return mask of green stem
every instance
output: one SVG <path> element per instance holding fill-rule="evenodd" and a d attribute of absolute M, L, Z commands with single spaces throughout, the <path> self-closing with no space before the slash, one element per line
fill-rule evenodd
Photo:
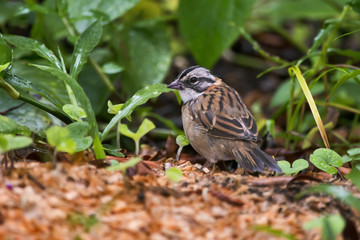
<path fill-rule="evenodd" d="M 252 46 L 254 50 L 255 51 L 261 55 L 264 58 L 270 61 L 280 64 L 290 64 L 288 61 L 284 60 L 277 56 L 273 56 L 261 48 L 259 44 L 251 37 L 251 35 L 246 32 L 244 28 L 239 28 L 239 30 L 241 34 Z"/>
<path fill-rule="evenodd" d="M 93 67 L 104 83 L 111 92 L 115 92 L 115 88 L 114 88 L 112 83 L 110 79 L 107 76 L 102 70 L 99 65 L 98 65 L 96 61 L 95 62 L 91 56 L 89 56 L 88 59 L 89 62 Z"/>
<path fill-rule="evenodd" d="M 140 140 L 139 139 L 137 140 L 134 139 L 135 145 L 135 153 L 138 157 L 139 153 L 139 142 Z"/>
<path fill-rule="evenodd" d="M 116 147 L 119 148 L 121 147 L 120 142 L 120 134 L 119 127 L 121 124 L 121 120 L 120 120 L 117 125 L 116 136 Z"/>
<path fill-rule="evenodd" d="M 69 97 L 72 104 L 72 105 L 77 106 L 78 106 L 78 103 L 75 95 L 72 89 L 69 85 L 65 83 L 66 89 Z"/>
<path fill-rule="evenodd" d="M 183 147 L 181 146 L 179 146 L 176 156 L 176 161 L 179 161 L 180 159 L 180 155 L 182 151 Z"/>

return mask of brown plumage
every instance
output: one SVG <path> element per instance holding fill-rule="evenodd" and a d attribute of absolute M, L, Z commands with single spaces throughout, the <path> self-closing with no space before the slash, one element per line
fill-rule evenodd
<path fill-rule="evenodd" d="M 258 133 L 256 124 L 251 114 L 243 102 L 240 96 L 234 89 L 227 85 L 219 78 L 212 75 L 206 68 L 196 66 L 187 69 L 182 72 L 175 81 L 167 87 L 177 89 L 184 103 L 182 110 L 182 120 L 185 133 L 190 143 L 196 151 L 208 160 L 207 166 L 210 166 L 220 160 L 237 160 L 238 166 L 252 172 L 262 172 L 265 166 L 276 172 L 282 172 L 274 159 L 262 151 L 257 144 L 260 140 Z"/>

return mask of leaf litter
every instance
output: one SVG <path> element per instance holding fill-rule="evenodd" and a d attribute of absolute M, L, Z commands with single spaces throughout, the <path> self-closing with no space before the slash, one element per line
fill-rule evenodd
<path fill-rule="evenodd" d="M 339 201 L 324 195 L 309 195 L 296 200 L 296 195 L 306 187 L 314 185 L 320 181 L 333 182 L 332 184 L 344 186 L 356 196 L 360 194 L 349 182 L 339 181 L 334 178 L 323 180 L 322 175 L 302 175 L 293 177 L 285 176 L 274 177 L 267 173 L 257 176 L 243 176 L 225 171 L 204 169 L 201 164 L 192 164 L 187 155 L 183 154 L 180 161 L 176 162 L 173 158 L 167 158 L 144 160 L 126 171 L 107 171 L 104 166 L 85 163 L 60 161 L 53 170 L 50 164 L 33 161 L 15 163 L 15 169 L 2 169 L 0 192 L 0 239 L 152 239 L 156 240 L 169 239 L 278 239 L 270 230 L 279 231 L 290 239 L 321 239 L 321 229 L 304 230 L 303 224 L 326 214 L 342 214 L 359 232 L 360 224 L 355 220 L 359 218 L 356 212 L 350 209 Z M 171 181 L 165 174 L 165 164 L 178 167 L 184 173 L 179 182 Z M 111 158 L 123 163 L 128 158 L 108 157 L 107 163 Z"/>

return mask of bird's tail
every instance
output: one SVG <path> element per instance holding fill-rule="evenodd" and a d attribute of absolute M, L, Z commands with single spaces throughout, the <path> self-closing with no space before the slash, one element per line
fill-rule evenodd
<path fill-rule="evenodd" d="M 262 172 L 264 168 L 264 167 L 268 167 L 269 169 L 278 173 L 282 172 L 276 161 L 270 156 L 261 150 L 255 143 L 249 142 L 241 142 L 241 146 L 235 149 L 233 149 L 233 153 L 240 167 L 252 172 Z"/>

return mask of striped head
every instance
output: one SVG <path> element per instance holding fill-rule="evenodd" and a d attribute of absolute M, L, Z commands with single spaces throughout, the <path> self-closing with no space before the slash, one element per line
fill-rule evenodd
<path fill-rule="evenodd" d="M 185 103 L 189 101 L 197 98 L 201 95 L 210 87 L 215 84 L 218 78 L 211 74 L 209 70 L 203 67 L 197 66 L 193 66 L 186 69 L 179 74 L 175 81 L 168 85 L 168 88 L 177 89 L 183 102 Z"/>

